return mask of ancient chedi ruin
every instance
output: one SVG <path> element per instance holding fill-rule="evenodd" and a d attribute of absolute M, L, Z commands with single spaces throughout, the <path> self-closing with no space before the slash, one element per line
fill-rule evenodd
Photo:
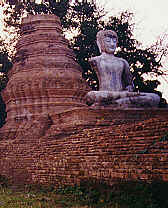
<path fill-rule="evenodd" d="M 106 96 L 103 92 L 106 88 L 101 88 L 96 99 L 96 92 L 90 90 L 81 76 L 80 66 L 76 63 L 74 54 L 68 47 L 68 43 L 62 35 L 62 30 L 60 24 L 59 18 L 53 15 L 36 15 L 34 16 L 29 16 L 23 20 L 22 27 L 22 35 L 17 45 L 17 50 L 16 61 L 13 68 L 9 74 L 9 81 L 7 87 L 3 92 L 3 98 L 6 103 L 7 109 L 7 118 L 6 123 L 0 130 L 0 174 L 10 178 L 12 183 L 17 184 L 33 183 L 62 185 L 69 184 L 71 185 L 80 183 L 81 180 L 92 178 L 105 181 L 110 184 L 119 179 L 128 180 L 132 179 L 137 180 L 151 180 L 154 178 L 160 178 L 168 181 L 168 116 L 167 109 L 151 108 L 125 108 L 118 108 L 112 100 L 120 98 L 113 94 Z M 109 96 L 111 104 L 106 106 L 108 100 L 103 99 Z M 143 100 L 143 95 L 137 95 L 138 100 Z M 86 106 L 86 102 L 91 102 L 91 107 Z M 100 59 L 96 58 L 98 64 Z M 94 104 L 98 101 L 98 106 Z M 115 38 L 111 36 L 107 38 Z"/>
<path fill-rule="evenodd" d="M 76 63 L 73 51 L 68 48 L 68 42 L 63 36 L 59 18 L 54 15 L 38 15 L 34 16 L 30 16 L 24 19 L 21 27 L 22 36 L 17 45 L 17 50 L 16 59 L 13 68 L 9 74 L 9 83 L 3 93 L 3 98 L 6 104 L 7 117 L 6 124 L 1 131 L 7 138 L 9 133 L 10 133 L 9 137 L 15 137 L 16 132 L 18 132 L 18 127 L 25 121 L 27 122 L 38 118 L 38 116 L 47 118 L 48 115 L 57 114 L 66 110 L 69 110 L 75 107 L 79 107 L 86 106 L 84 99 L 85 94 L 88 89 L 86 82 L 81 78 L 80 66 Z"/>

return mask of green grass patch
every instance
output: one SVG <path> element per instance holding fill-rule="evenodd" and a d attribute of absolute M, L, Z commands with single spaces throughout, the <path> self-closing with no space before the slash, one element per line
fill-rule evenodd
<path fill-rule="evenodd" d="M 167 195 L 168 183 L 161 181 L 154 181 L 150 183 L 129 181 L 130 182 L 116 182 L 113 186 L 109 186 L 105 183 L 89 179 L 91 180 L 84 181 L 78 186 L 67 186 L 60 188 L 55 188 L 53 184 L 53 186 L 26 186 L 19 190 L 15 189 L 15 190 L 5 186 L 0 186 L 0 208 L 65 208 L 70 208 L 68 207 L 77 208 L 117 208 L 163 208 L 168 207 L 168 199 Z"/>

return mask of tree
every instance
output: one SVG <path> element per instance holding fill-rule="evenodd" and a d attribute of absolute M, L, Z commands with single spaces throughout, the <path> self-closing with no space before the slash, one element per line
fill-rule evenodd
<path fill-rule="evenodd" d="M 141 44 L 137 40 L 133 38 L 133 33 L 134 25 L 132 21 L 133 14 L 128 12 L 124 12 L 118 17 L 110 17 L 106 23 L 103 19 L 106 13 L 98 8 L 94 0 L 75 0 L 74 4 L 70 4 L 70 0 L 52 0 L 44 1 L 40 4 L 36 4 L 34 1 L 28 0 L 17 1 L 7 0 L 8 6 L 6 10 L 7 17 L 5 21 L 8 26 L 19 28 L 20 23 L 20 19 L 24 13 L 37 14 L 46 13 L 51 13 L 59 16 L 63 27 L 66 33 L 72 33 L 76 30 L 76 33 L 70 41 L 69 45 L 75 52 L 77 61 L 83 69 L 83 76 L 88 82 L 93 89 L 98 89 L 98 80 L 96 75 L 89 65 L 88 60 L 91 56 L 96 56 L 100 54 L 96 42 L 96 35 L 99 30 L 104 29 L 111 29 L 116 31 L 118 36 L 118 50 L 115 56 L 122 57 L 128 61 L 134 78 L 134 83 L 136 91 L 153 92 L 157 93 L 161 96 L 160 92 L 156 91 L 157 86 L 161 83 L 156 79 L 152 80 L 148 78 L 144 80 L 144 75 L 154 74 L 156 77 L 162 74 L 161 67 L 161 60 L 160 56 L 153 47 L 144 49 L 142 49 Z M 162 103 L 165 102 L 162 98 Z"/>
<path fill-rule="evenodd" d="M 9 56 L 6 50 L 2 48 L 1 47 L 0 56 L 0 127 L 2 127 L 5 122 L 6 115 L 5 108 L 5 103 L 4 103 L 1 95 L 1 91 L 6 87 L 8 81 L 8 77 L 7 75 L 8 71 L 12 68 L 12 64 L 9 58 Z"/>

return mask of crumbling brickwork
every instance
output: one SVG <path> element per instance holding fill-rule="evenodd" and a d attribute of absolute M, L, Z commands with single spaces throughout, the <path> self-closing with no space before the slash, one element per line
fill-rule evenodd
<path fill-rule="evenodd" d="M 20 136 L 6 140 L 1 140 L 0 147 L 0 174 L 10 177 L 13 183 L 26 183 L 71 184 L 75 184 L 86 178 L 95 178 L 99 180 L 105 180 L 110 184 L 117 179 L 125 179 L 150 180 L 154 178 L 160 178 L 164 180 L 168 180 L 168 136 L 168 117 L 167 110 L 160 109 L 150 110 L 101 110 L 81 108 L 80 112 L 74 110 L 74 114 L 83 114 L 85 121 L 80 120 L 79 125 L 77 125 L 77 118 L 75 124 L 75 116 L 70 116 L 69 112 L 62 114 L 62 127 L 65 126 L 65 129 L 59 130 L 59 121 L 51 123 L 46 118 L 48 125 L 48 129 L 45 124 L 45 135 L 29 136 Z M 68 126 L 63 119 L 69 116 L 74 121 L 75 125 Z M 36 124 L 35 128 L 38 128 Z"/>

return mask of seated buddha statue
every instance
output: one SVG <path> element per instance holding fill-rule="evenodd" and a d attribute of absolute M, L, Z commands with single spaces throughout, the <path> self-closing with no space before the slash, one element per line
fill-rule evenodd
<path fill-rule="evenodd" d="M 86 94 L 86 101 L 88 105 L 97 106 L 110 106 L 131 107 L 157 107 L 160 101 L 160 97 L 156 94 L 152 93 L 135 92 L 133 84 L 133 78 L 129 68 L 129 65 L 127 61 L 114 55 L 117 46 L 118 38 L 116 32 L 109 30 L 102 30 L 97 33 L 97 44 L 99 48 L 101 56 L 92 57 L 89 61 L 92 67 L 96 72 L 99 82 L 99 91 L 91 91 Z"/>

